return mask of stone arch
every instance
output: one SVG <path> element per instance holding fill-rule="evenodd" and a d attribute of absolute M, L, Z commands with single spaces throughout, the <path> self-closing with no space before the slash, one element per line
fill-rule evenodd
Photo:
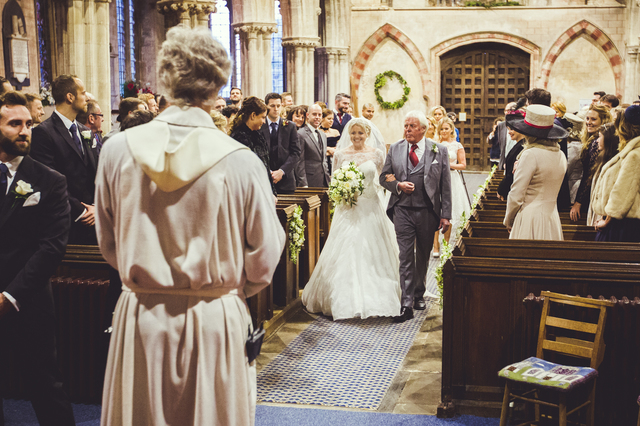
<path fill-rule="evenodd" d="M 388 37 L 397 43 L 411 58 L 417 67 L 421 78 L 423 93 L 426 93 L 428 81 L 428 69 L 426 61 L 418 48 L 410 38 L 400 30 L 391 24 L 387 23 L 374 32 L 365 42 L 356 56 L 351 74 L 355 89 L 357 91 L 365 68 L 377 47 L 381 44 L 384 39 Z"/>
<path fill-rule="evenodd" d="M 434 46 L 431 50 L 431 61 L 434 80 L 433 95 L 433 99 L 440 100 L 441 82 L 440 57 L 446 53 L 456 48 L 471 44 L 488 42 L 493 43 L 501 43 L 510 45 L 518 48 L 530 54 L 530 87 L 535 87 L 536 71 L 539 67 L 540 55 L 540 47 L 528 40 L 512 34 L 497 32 L 477 32 L 458 36 L 444 41 Z"/>
<path fill-rule="evenodd" d="M 613 70 L 615 79 L 616 91 L 619 96 L 623 85 L 622 76 L 623 70 L 622 59 L 618 50 L 613 42 L 606 33 L 587 20 L 582 20 L 564 32 L 551 47 L 542 64 L 541 77 L 542 86 L 546 88 L 548 84 L 551 68 L 563 50 L 579 37 L 584 37 L 605 54 L 609 61 Z"/>

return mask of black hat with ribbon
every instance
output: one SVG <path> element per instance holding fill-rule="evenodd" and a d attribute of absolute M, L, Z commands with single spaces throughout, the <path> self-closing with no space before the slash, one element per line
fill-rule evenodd
<path fill-rule="evenodd" d="M 523 135 L 536 137 L 542 139 L 562 139 L 568 137 L 568 132 L 562 127 L 554 124 L 556 112 L 551 108 L 547 106 L 538 104 L 528 105 L 526 112 L 522 114 L 510 114 L 506 116 L 507 126 Z"/>

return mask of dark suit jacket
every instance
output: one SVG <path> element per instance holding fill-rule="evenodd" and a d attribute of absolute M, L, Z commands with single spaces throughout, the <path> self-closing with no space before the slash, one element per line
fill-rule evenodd
<path fill-rule="evenodd" d="M 319 140 L 317 144 L 313 138 L 311 129 L 305 124 L 298 132 L 298 136 L 302 149 L 304 165 L 304 172 L 306 177 L 307 183 L 309 187 L 328 187 L 330 182 L 330 178 L 326 156 L 327 144 L 326 136 L 323 131 L 319 131 Z"/>
<path fill-rule="evenodd" d="M 298 141 L 297 128 L 295 123 L 287 121 L 285 126 L 283 119 L 279 119 L 278 126 L 278 145 L 275 149 L 270 146 L 270 129 L 267 120 L 261 129 L 267 143 L 270 147 L 270 153 L 269 157 L 270 165 L 270 169 L 273 171 L 280 169 L 284 172 L 284 177 L 276 185 L 276 191 L 279 193 L 295 193 L 296 185 L 294 170 L 300 159 L 301 149 Z"/>
<path fill-rule="evenodd" d="M 342 116 L 342 120 L 341 124 L 338 120 L 338 116 L 334 112 L 334 119 L 333 123 L 332 128 L 337 129 L 341 135 L 346 125 L 352 118 L 351 114 L 345 113 L 343 117 Z"/>
<path fill-rule="evenodd" d="M 66 180 L 64 176 L 27 156 L 21 163 L 0 211 L 0 257 L 0 292 L 5 291 L 15 298 L 20 306 L 24 307 L 29 304 L 37 304 L 39 309 L 53 312 L 53 307 L 49 279 L 56 269 L 65 253 L 70 225 L 69 205 Z M 33 190 L 32 194 L 40 192 L 40 202 L 36 205 L 22 207 L 26 199 L 14 197 L 13 190 L 20 180 L 30 184 Z"/>
<path fill-rule="evenodd" d="M 514 165 L 520 152 L 522 152 L 525 139 L 522 139 L 516 143 L 510 151 L 507 156 L 505 160 L 505 171 L 504 176 L 502 180 L 499 185 L 497 192 L 506 200 L 509 193 L 514 180 L 513 171 Z"/>
<path fill-rule="evenodd" d="M 90 141 L 83 140 L 86 155 L 83 157 L 64 124 L 57 114 L 53 113 L 49 118 L 33 129 L 32 136 L 31 157 L 36 160 L 64 175 L 67 179 L 69 202 L 71 206 L 71 216 L 73 221 L 80 216 L 85 209 L 81 202 L 88 204 L 94 204 L 95 180 L 97 167 L 96 150 L 91 148 Z M 90 130 L 84 126 L 79 125 L 79 131 Z"/>
<path fill-rule="evenodd" d="M 497 143 L 500 148 L 500 157 L 498 167 L 499 170 L 504 170 L 504 166 L 506 158 L 506 143 L 508 135 L 508 129 L 504 120 L 497 125 L 495 133 L 495 138 L 494 143 L 498 142 Z"/>

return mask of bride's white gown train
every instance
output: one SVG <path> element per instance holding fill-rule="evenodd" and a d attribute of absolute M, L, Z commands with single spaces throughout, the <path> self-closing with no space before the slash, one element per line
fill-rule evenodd
<path fill-rule="evenodd" d="M 352 318 L 365 318 L 375 316 L 396 316 L 400 315 L 399 251 L 392 222 L 387 217 L 380 192 L 380 187 L 376 183 L 384 162 L 384 153 L 378 149 L 366 153 L 348 154 L 336 151 L 335 163 L 341 165 L 346 161 L 354 161 L 365 177 L 363 194 L 358 197 L 357 204 L 352 207 L 341 205 L 336 208 L 329 235 L 313 273 L 303 292 L 302 301 L 308 311 L 332 316 L 334 320 Z"/>

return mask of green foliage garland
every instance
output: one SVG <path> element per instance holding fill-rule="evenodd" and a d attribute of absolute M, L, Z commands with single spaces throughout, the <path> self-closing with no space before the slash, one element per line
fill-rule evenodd
<path fill-rule="evenodd" d="M 305 241 L 304 233 L 305 227 L 302 217 L 302 209 L 300 206 L 296 206 L 293 214 L 288 224 L 289 249 L 290 253 L 290 260 L 297 265 L 299 253 Z"/>
<path fill-rule="evenodd" d="M 399 109 L 407 102 L 409 94 L 411 90 L 407 83 L 399 73 L 390 70 L 377 75 L 374 84 L 374 91 L 377 101 L 383 109 Z M 403 94 L 402 98 L 394 102 L 388 102 L 384 101 L 379 92 L 380 89 L 385 86 L 387 82 L 387 78 L 392 79 L 396 79 L 403 87 Z"/>

